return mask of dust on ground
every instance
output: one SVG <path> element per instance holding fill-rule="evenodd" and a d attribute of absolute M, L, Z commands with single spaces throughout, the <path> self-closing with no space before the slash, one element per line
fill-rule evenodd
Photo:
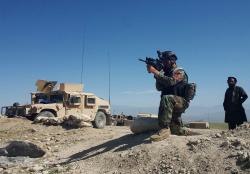
<path fill-rule="evenodd" d="M 108 126 L 103 129 L 97 129 L 89 127 L 77 129 L 67 129 L 60 126 L 47 126 L 39 124 L 32 124 L 30 120 L 19 118 L 10 118 L 0 117 L 0 147 L 4 146 L 9 142 L 15 140 L 29 141 L 37 145 L 47 152 L 42 158 L 14 157 L 10 157 L 0 156 L 0 173 L 36 173 L 45 174 L 64 173 L 73 174 L 77 173 L 90 174 L 124 174 L 128 173 L 139 174 L 149 173 L 150 174 L 162 174 L 160 173 L 175 174 L 218 173 L 234 174 L 241 173 L 250 173 L 250 125 L 246 124 L 234 131 L 208 130 L 194 130 L 203 134 L 196 136 L 178 136 L 172 135 L 168 139 L 158 142 L 152 142 L 148 139 L 152 133 L 145 133 L 137 135 L 132 134 L 128 126 Z"/>

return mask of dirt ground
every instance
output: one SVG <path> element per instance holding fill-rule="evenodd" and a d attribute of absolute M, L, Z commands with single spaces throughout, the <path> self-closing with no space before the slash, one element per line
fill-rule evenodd
<path fill-rule="evenodd" d="M 0 117 L 0 147 L 4 147 L 9 142 L 15 140 L 26 140 L 39 146 L 46 151 L 46 155 L 40 158 L 16 157 L 10 157 L 0 156 L 0 173 L 8 174 L 13 173 L 37 173 L 46 174 L 63 173 L 76 174 L 80 173 L 87 174 L 125 174 L 129 173 L 138 174 L 142 174 L 146 173 L 153 174 L 159 174 L 163 173 L 172 174 L 176 174 L 180 173 L 185 174 L 199 173 L 224 174 L 250 173 L 250 125 L 246 124 L 234 131 L 206 130 L 195 130 L 203 135 L 189 136 L 178 136 L 172 135 L 168 139 L 158 142 L 152 142 L 148 139 L 152 133 L 145 133 L 137 135 L 132 134 L 128 126 L 108 126 L 103 129 L 97 129 L 89 127 L 77 129 L 67 129 L 60 126 L 47 126 L 39 124 L 33 124 L 28 120 L 20 118 L 8 118 Z"/>

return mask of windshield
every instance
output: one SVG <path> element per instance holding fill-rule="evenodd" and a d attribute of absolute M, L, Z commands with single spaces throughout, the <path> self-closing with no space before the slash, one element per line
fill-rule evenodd
<path fill-rule="evenodd" d="M 50 102 L 53 103 L 63 103 L 63 95 L 62 94 L 60 95 L 50 95 Z"/>
<path fill-rule="evenodd" d="M 40 104 L 56 103 L 63 103 L 63 94 L 48 94 L 40 93 L 35 95 L 34 103 L 37 104 L 42 103 Z"/>

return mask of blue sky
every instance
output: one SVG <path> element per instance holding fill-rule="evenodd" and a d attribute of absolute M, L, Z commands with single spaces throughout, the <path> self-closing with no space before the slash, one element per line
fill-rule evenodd
<path fill-rule="evenodd" d="M 148 56 L 157 57 L 156 49 L 176 51 L 178 59 L 177 63 L 187 71 L 190 81 L 198 84 L 197 95 L 192 103 L 193 106 L 207 106 L 222 105 L 225 91 L 227 87 L 226 80 L 228 76 L 236 76 L 238 80 L 238 85 L 242 86 L 250 96 L 250 80 L 249 76 L 250 56 L 250 1 L 246 0 L 236 1 L 237 0 L 205 1 L 195 0 L 183 1 L 157 0 L 153 1 L 145 0 L 110 0 L 102 1 L 93 0 L 89 1 L 71 0 L 0 0 L 0 58 L 1 62 L 0 75 L 0 106 L 9 105 L 16 101 L 27 103 L 30 99 L 29 93 L 36 89 L 34 84 L 37 79 L 55 80 L 62 82 L 77 83 L 81 81 L 81 68 L 82 50 L 84 46 L 84 59 L 83 80 L 85 87 L 85 91 L 95 93 L 99 96 L 108 99 L 108 64 L 109 58 L 111 63 L 111 101 L 113 105 L 122 105 L 142 107 L 158 107 L 160 93 L 156 92 L 152 75 L 147 73 L 145 66 L 136 59 Z M 249 99 L 246 104 L 250 103 Z"/>

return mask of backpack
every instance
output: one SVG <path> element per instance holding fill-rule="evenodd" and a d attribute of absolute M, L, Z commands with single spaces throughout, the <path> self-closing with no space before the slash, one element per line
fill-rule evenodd
<path fill-rule="evenodd" d="M 180 97 L 181 95 L 185 100 L 189 102 L 190 100 L 194 100 L 193 99 L 196 94 L 196 85 L 197 87 L 196 83 L 188 83 L 188 76 L 184 70 L 182 68 L 178 67 L 178 69 L 182 69 L 184 72 L 187 79 L 187 82 L 180 83 L 179 85 L 183 87 L 180 87 L 181 90 L 180 95 L 181 93 Z M 175 95 L 178 94 L 179 90 L 178 89 L 178 84 L 177 84 L 174 90 Z"/>
<path fill-rule="evenodd" d="M 185 91 L 184 98 L 188 101 L 193 100 L 193 99 L 196 94 L 196 84 L 194 83 L 186 83 L 185 87 Z"/>

